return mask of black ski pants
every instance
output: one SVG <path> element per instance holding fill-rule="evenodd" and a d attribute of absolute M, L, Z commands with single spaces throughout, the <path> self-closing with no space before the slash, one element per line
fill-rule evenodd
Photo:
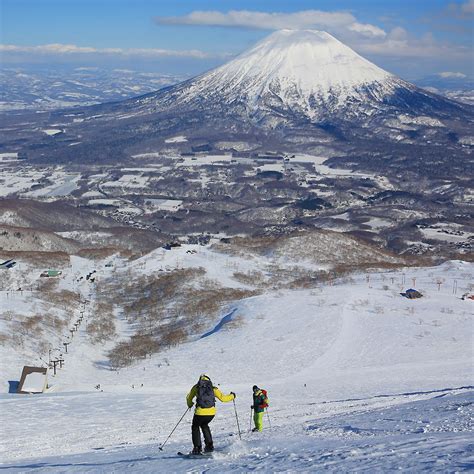
<path fill-rule="evenodd" d="M 212 445 L 213 441 L 211 432 L 209 427 L 209 423 L 214 419 L 214 415 L 197 415 L 195 414 L 192 421 L 192 439 L 194 447 L 202 448 L 200 430 L 202 430 L 204 438 L 205 443 L 207 446 Z"/>

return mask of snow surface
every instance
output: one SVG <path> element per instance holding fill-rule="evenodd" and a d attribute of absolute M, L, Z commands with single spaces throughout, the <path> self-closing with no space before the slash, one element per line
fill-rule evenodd
<path fill-rule="evenodd" d="M 44 187 L 25 193 L 25 196 L 32 197 L 53 197 L 68 196 L 72 192 L 78 188 L 78 183 L 81 178 L 81 174 L 77 173 L 69 173 L 59 170 L 60 171 L 55 171 L 47 178 L 54 183 L 49 186 Z"/>
<path fill-rule="evenodd" d="M 51 136 L 53 136 L 59 133 L 62 133 L 63 130 L 59 129 L 44 129 L 43 132 L 48 135 Z"/>
<path fill-rule="evenodd" d="M 105 198 L 103 199 L 91 199 L 88 201 L 88 205 L 100 205 L 115 206 L 119 207 L 122 205 L 122 201 L 118 199 L 109 199 Z"/>
<path fill-rule="evenodd" d="M 387 472 L 391 470 L 452 472 L 473 468 L 472 443 L 474 392 L 472 360 L 474 315 L 472 302 L 460 300 L 460 295 L 472 284 L 474 264 L 456 261 L 435 267 L 361 273 L 306 289 L 274 289 L 231 305 L 201 333 L 192 335 L 190 341 L 118 371 L 110 370 L 105 359 L 109 345 L 91 345 L 82 326 L 65 356 L 65 367 L 50 379 L 51 393 L 33 396 L 0 394 L 1 449 L 2 469 L 13 472 L 38 471 L 56 472 L 217 472 L 262 470 L 266 472 L 353 471 Z M 223 286 L 246 287 L 232 276 L 236 273 L 260 269 L 270 272 L 270 256 L 222 254 L 208 247 L 186 245 L 168 252 L 160 248 L 134 261 L 117 260 L 110 270 L 84 258 L 73 257 L 69 274 L 59 281 L 64 288 L 74 287 L 77 276 L 98 268 L 98 281 L 123 275 L 151 275 L 159 270 L 188 267 L 202 267 Z M 235 391 L 242 437 L 239 441 L 233 404 L 218 404 L 218 414 L 211 424 L 217 449 L 213 459 L 186 460 L 176 456 L 176 452 L 190 450 L 190 413 L 186 417 L 162 452 L 158 449 L 185 410 L 185 395 L 200 373 L 208 373 L 224 392 Z M 255 383 L 269 390 L 271 430 L 266 416 L 264 433 L 249 434 L 251 387 Z M 0 354 L 5 392 L 25 360 L 2 347 Z M 399 292 L 411 286 L 414 279 L 424 298 L 411 301 L 400 296 Z M 121 338 L 131 333 L 131 328 L 117 315 Z M 86 282 L 77 288 L 91 300 L 95 296 Z M 452 292 L 454 279 L 458 285 L 457 294 Z M 444 283 L 439 290 L 437 282 L 441 277 Z M 25 309 L 29 298 L 22 298 Z"/>
<path fill-rule="evenodd" d="M 459 143 L 463 144 L 464 145 L 470 146 L 474 146 L 474 136 L 466 136 L 459 139 Z"/>
<path fill-rule="evenodd" d="M 4 169 L 1 169 L 0 180 L 0 197 L 5 197 L 11 194 L 27 191 L 41 179 L 45 176 L 45 173 L 36 170 L 24 169 L 19 171 L 13 168 L 8 168 Z"/>
<path fill-rule="evenodd" d="M 0 162 L 6 162 L 17 161 L 18 159 L 18 153 L 16 152 L 13 152 L 9 153 L 0 153 Z"/>
<path fill-rule="evenodd" d="M 461 226 L 451 223 L 439 223 L 432 226 L 419 229 L 420 231 L 426 239 L 439 240 L 449 242 L 461 242 L 468 241 L 474 239 L 474 234 L 462 230 Z"/>
<path fill-rule="evenodd" d="M 165 143 L 181 143 L 186 142 L 188 141 L 185 135 L 179 135 L 179 136 L 171 137 L 167 139 L 165 139 Z"/>
<path fill-rule="evenodd" d="M 132 174 L 123 174 L 118 180 L 114 181 L 108 181 L 103 183 L 102 186 L 104 188 L 112 188 L 116 187 L 125 188 L 134 188 L 141 189 L 147 187 L 149 179 L 149 177 Z"/>
<path fill-rule="evenodd" d="M 294 168 L 296 163 L 309 163 L 313 164 L 314 170 L 318 175 L 307 175 L 307 178 L 311 180 L 318 181 L 326 177 L 341 177 L 345 176 L 349 177 L 368 178 L 375 181 L 378 184 L 385 189 L 393 189 L 393 186 L 387 178 L 383 176 L 372 174 L 374 173 L 361 172 L 343 168 L 329 167 L 323 163 L 328 160 L 328 157 L 305 154 L 297 154 L 290 159 L 287 166 Z M 303 169 L 303 173 L 307 171 Z"/>
<path fill-rule="evenodd" d="M 146 200 L 145 198 L 144 203 L 147 208 L 147 213 L 161 210 L 163 211 L 174 212 L 178 211 L 181 207 L 183 202 L 182 200 L 166 199 L 157 199 L 151 198 Z"/>
<path fill-rule="evenodd" d="M 33 415 L 36 419 L 39 410 L 56 413 L 46 425 L 47 429 L 60 429 L 61 425 L 66 427 L 67 439 L 75 443 L 88 444 L 91 450 L 83 453 L 42 457 L 37 454 L 31 459 L 4 464 L 3 468 L 10 472 L 208 472 L 219 473 L 232 471 L 247 472 L 258 470 L 265 472 L 317 472 L 323 470 L 331 472 L 390 472 L 401 469 L 410 472 L 458 472 L 472 469 L 471 443 L 473 394 L 468 391 L 447 390 L 428 394 L 401 394 L 385 400 L 332 401 L 325 404 L 306 404 L 307 413 L 287 411 L 286 426 L 279 421 L 257 436 L 244 432 L 241 442 L 234 433 L 229 437 L 229 429 L 233 422 L 231 408 L 223 409 L 211 424 L 218 449 L 212 459 L 183 459 L 175 454 L 177 449 L 187 450 L 183 441 L 169 443 L 161 453 L 157 448 L 156 435 L 148 443 L 134 444 L 133 433 L 158 428 L 154 419 L 138 420 L 129 412 L 131 397 L 145 411 L 179 417 L 180 413 L 172 413 L 159 404 L 166 400 L 151 395 L 141 395 L 92 394 L 81 399 L 79 394 L 63 395 L 59 394 L 27 398 L 22 405 L 25 410 L 34 409 Z M 112 412 L 122 419 L 122 430 L 110 433 L 111 446 L 104 446 L 95 432 L 110 429 L 101 419 L 110 417 Z M 190 431 L 190 419 L 186 420 L 180 431 Z M 61 407 L 65 405 L 72 407 L 67 417 Z M 90 433 L 88 441 L 83 438 L 86 433 Z M 337 412 L 349 411 L 342 416 Z"/>
<path fill-rule="evenodd" d="M 300 110 L 311 117 L 316 117 L 321 104 L 328 104 L 332 108 L 344 107 L 350 98 L 362 101 L 366 99 L 379 100 L 383 97 L 392 94 L 399 86 L 408 87 L 406 83 L 362 57 L 327 32 L 312 30 L 281 30 L 273 33 L 233 60 L 183 85 L 178 100 L 185 103 L 205 97 L 214 97 L 219 96 L 228 103 L 245 101 L 253 109 L 268 100 L 268 105 L 273 103 Z"/>
<path fill-rule="evenodd" d="M 424 125 L 434 127 L 445 127 L 445 125 L 439 120 L 435 118 L 424 116 L 410 116 L 403 114 L 398 117 L 401 123 L 405 124 Z"/>
<path fill-rule="evenodd" d="M 65 171 L 63 167 L 37 169 L 26 167 L 19 169 L 5 163 L 0 174 L 0 197 L 5 197 L 11 194 L 20 193 L 27 197 L 59 197 L 68 195 L 73 191 L 78 188 L 78 183 L 81 178 L 81 174 Z M 51 183 L 38 187 L 38 183 Z M 30 190 L 34 185 L 36 189 Z"/>

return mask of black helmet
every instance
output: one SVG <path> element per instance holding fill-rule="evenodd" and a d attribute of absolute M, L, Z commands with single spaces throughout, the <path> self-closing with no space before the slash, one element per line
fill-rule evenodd
<path fill-rule="evenodd" d="M 259 389 L 257 385 L 254 385 L 252 389 L 254 390 L 252 391 L 257 391 Z"/>

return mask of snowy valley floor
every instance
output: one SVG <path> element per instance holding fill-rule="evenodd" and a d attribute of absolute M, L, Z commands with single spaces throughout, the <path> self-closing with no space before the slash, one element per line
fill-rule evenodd
<path fill-rule="evenodd" d="M 437 267 L 404 269 L 367 274 L 361 273 L 317 288 L 269 290 L 230 306 L 201 334 L 196 334 L 191 340 L 119 371 L 110 370 L 106 363 L 106 347 L 92 345 L 82 328 L 69 348 L 64 369 L 50 379 L 51 392 L 34 396 L 9 394 L 6 382 L 0 400 L 1 472 L 129 472 L 324 471 L 386 472 L 390 470 L 455 472 L 474 469 L 474 449 L 472 440 L 474 407 L 473 354 L 473 302 L 460 300 L 461 293 L 473 282 L 473 265 L 463 262 L 450 262 Z M 242 437 L 239 441 L 233 403 L 218 405 L 218 413 L 211 425 L 217 450 L 212 459 L 183 459 L 175 453 L 191 450 L 189 412 L 162 452 L 158 449 L 186 409 L 185 395 L 201 373 L 207 373 L 223 392 L 235 391 Z M 264 433 L 249 434 L 251 391 L 253 383 L 269 390 L 271 430 L 266 416 Z M 224 265 L 217 254 L 209 258 L 203 249 L 195 265 L 207 265 L 218 280 L 230 282 L 235 266 Z M 402 280 L 410 283 L 414 277 L 424 297 L 416 301 L 401 298 Z M 25 361 L 4 351 L 6 379 L 11 380 Z M 143 271 L 153 271 L 153 254 L 134 264 Z M 168 259 L 182 258 L 187 247 L 164 256 Z M 247 268 L 262 262 L 240 262 Z M 453 294 L 454 279 L 460 288 Z"/>

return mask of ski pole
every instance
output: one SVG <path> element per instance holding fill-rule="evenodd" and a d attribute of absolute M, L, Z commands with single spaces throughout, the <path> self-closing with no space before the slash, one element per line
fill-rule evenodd
<path fill-rule="evenodd" d="M 190 409 L 192 407 L 188 407 L 182 416 L 169 435 L 165 441 L 159 448 L 160 451 L 164 450 L 163 449 L 163 448 L 174 432 L 183 419 L 184 417 Z"/>
<path fill-rule="evenodd" d="M 250 415 L 249 430 L 250 432 L 252 429 L 252 418 L 253 408 L 251 408 Z"/>
<path fill-rule="evenodd" d="M 235 399 L 233 401 L 235 414 L 236 416 L 236 418 L 238 430 L 240 441 L 241 439 L 241 433 L 240 429 L 238 416 L 236 408 Z"/>
<path fill-rule="evenodd" d="M 266 407 L 265 410 L 268 418 L 269 426 L 270 430 L 271 428 L 271 424 L 269 415 L 268 410 Z"/>

